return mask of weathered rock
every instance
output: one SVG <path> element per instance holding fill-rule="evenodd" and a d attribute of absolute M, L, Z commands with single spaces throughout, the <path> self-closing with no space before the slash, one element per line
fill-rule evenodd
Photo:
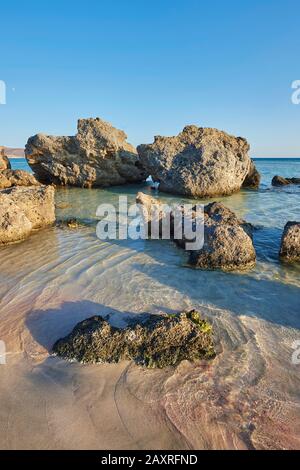
<path fill-rule="evenodd" d="M 5 189 L 14 186 L 35 186 L 40 184 L 32 174 L 23 170 L 12 170 L 8 169 L 0 172 L 0 189 Z"/>
<path fill-rule="evenodd" d="M 55 220 L 54 189 L 51 187 L 40 186 L 36 187 L 15 187 L 0 191 L 0 244 L 13 243 L 27 238 L 33 229 L 39 229 L 52 224 Z"/>
<path fill-rule="evenodd" d="M 246 177 L 246 178 L 243 183 L 243 187 L 246 188 L 251 188 L 255 189 L 259 187 L 261 179 L 261 175 L 260 174 L 256 168 L 254 163 L 253 160 L 251 160 L 250 167 L 248 174 Z"/>
<path fill-rule="evenodd" d="M 0 171 L 1 171 L 12 168 L 10 162 L 8 158 L 5 154 L 5 153 L 4 149 L 0 147 Z"/>
<path fill-rule="evenodd" d="M 205 269 L 221 269 L 225 270 L 246 269 L 254 266 L 256 261 L 256 253 L 253 245 L 252 236 L 252 225 L 240 219 L 231 210 L 227 208 L 221 203 L 214 202 L 205 206 L 203 217 L 197 222 L 196 212 L 191 214 L 193 226 L 197 223 L 204 223 L 204 243 L 202 249 L 190 250 L 190 264 L 195 267 Z M 142 220 L 148 227 L 148 233 L 151 233 L 149 226 L 151 225 L 153 212 L 150 208 L 154 205 L 159 208 L 161 207 L 160 220 L 169 215 L 163 212 L 163 205 L 159 206 L 159 201 L 142 193 L 138 193 L 137 197 L 137 201 L 142 207 Z M 179 221 L 183 225 L 183 218 L 174 217 L 174 213 L 184 215 L 184 206 L 176 206 L 170 212 L 170 235 L 179 247 L 186 249 L 186 243 L 196 241 L 193 239 L 186 239 L 184 235 L 184 230 L 182 229 L 183 237 L 177 239 L 174 234 L 174 228 Z"/>
<path fill-rule="evenodd" d="M 284 186 L 292 184 L 300 184 L 300 178 L 294 178 L 296 177 L 290 178 L 285 178 L 277 175 L 273 177 L 272 181 L 272 185 L 275 186 Z"/>
<path fill-rule="evenodd" d="M 155 181 L 159 182 L 161 191 L 193 197 L 210 197 L 218 195 L 228 195 L 240 190 L 248 176 L 251 183 L 258 178 L 254 170 L 254 165 L 248 154 L 249 148 L 248 142 L 240 137 L 236 138 L 216 129 L 204 128 L 199 128 L 195 126 L 187 126 L 177 137 L 156 137 L 153 144 L 137 146 L 141 162 L 146 171 Z"/>
<path fill-rule="evenodd" d="M 252 229 L 251 225 L 240 219 L 230 210 L 220 203 L 213 203 L 205 206 L 204 246 L 200 251 L 192 251 L 190 255 L 190 262 L 194 267 L 205 269 L 221 269 L 226 271 L 239 269 L 245 269 L 253 267 L 256 261 L 256 253 L 253 245 L 252 236 Z"/>
<path fill-rule="evenodd" d="M 286 261 L 300 261 L 300 222 L 288 222 L 286 225 L 282 236 L 280 252 L 280 257 Z"/>
<path fill-rule="evenodd" d="M 25 153 L 28 162 L 40 182 L 47 184 L 52 183 L 60 185 L 68 185 L 82 187 L 103 187 L 138 182 L 144 180 L 144 174 L 139 164 L 139 160 L 136 149 L 126 141 L 127 137 L 124 132 L 113 127 L 100 119 L 82 119 L 78 121 L 78 134 L 73 137 L 57 137 L 40 134 L 29 138 L 26 146 Z"/>
<path fill-rule="evenodd" d="M 163 315 L 147 315 L 141 322 L 134 321 L 128 328 L 121 329 L 112 326 L 100 316 L 96 316 L 79 323 L 67 337 L 57 341 L 53 347 L 53 352 L 63 358 L 69 360 L 76 360 L 83 363 L 116 363 L 123 360 L 131 360 L 140 365 L 150 368 L 160 368 L 168 366 L 175 366 L 183 360 L 212 359 L 215 355 L 212 332 L 212 327 L 196 310 L 171 316 Z"/>
<path fill-rule="evenodd" d="M 32 230 L 32 224 L 21 209 L 14 203 L 10 199 L 3 196 L 0 191 L 0 245 L 5 244 L 12 243 L 23 240 L 29 236 Z"/>

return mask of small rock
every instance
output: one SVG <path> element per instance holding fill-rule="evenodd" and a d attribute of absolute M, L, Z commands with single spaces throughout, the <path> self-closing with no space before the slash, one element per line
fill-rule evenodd
<path fill-rule="evenodd" d="M 4 189 L 9 187 L 18 186 L 37 186 L 40 184 L 33 175 L 26 171 L 22 170 L 12 170 L 8 169 L 0 172 L 0 189 Z"/>
<path fill-rule="evenodd" d="M 276 187 L 283 186 L 284 186 L 292 184 L 300 184 L 300 178 L 294 178 L 296 177 L 290 178 L 285 178 L 277 175 L 273 177 L 272 182 L 272 186 L 278 186 Z"/>
<path fill-rule="evenodd" d="M 281 259 L 288 261 L 300 261 L 300 222 L 288 222 L 285 227 L 283 233 L 281 242 L 280 255 Z"/>
<path fill-rule="evenodd" d="M 92 317 L 78 324 L 68 336 L 57 341 L 53 347 L 53 353 L 65 359 L 78 361 L 82 363 L 117 363 L 123 360 L 132 360 L 137 364 L 150 368 L 162 368 L 168 366 L 175 366 L 184 360 L 194 361 L 200 359 L 210 359 L 215 357 L 215 351 L 213 341 L 212 327 L 196 310 L 175 315 L 149 315 L 140 322 L 134 320 L 131 325 L 124 329 L 113 327 L 101 316 Z"/>
<path fill-rule="evenodd" d="M 8 158 L 5 154 L 5 152 L 3 148 L 0 148 L 0 171 L 1 171 L 12 168 L 10 162 Z"/>

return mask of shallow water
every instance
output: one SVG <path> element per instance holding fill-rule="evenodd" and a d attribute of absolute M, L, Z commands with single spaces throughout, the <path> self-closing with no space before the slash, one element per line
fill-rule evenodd
<path fill-rule="evenodd" d="M 254 239 L 258 260 L 255 268 L 246 272 L 226 273 L 194 270 L 187 267 L 185 254 L 170 242 L 149 240 L 101 241 L 96 237 L 96 208 L 101 203 L 116 203 L 120 194 L 126 194 L 133 201 L 138 190 L 150 191 L 148 186 L 131 186 L 106 189 L 58 189 L 56 194 L 58 219 L 77 217 L 86 224 L 75 230 L 50 228 L 37 233 L 23 243 L 0 249 L 0 339 L 6 343 L 6 365 L 0 366 L 0 448 L 7 448 L 238 448 L 300 448 L 300 365 L 292 365 L 293 342 L 300 339 L 300 266 L 281 264 L 278 259 L 280 239 L 285 222 L 300 219 L 300 187 L 271 188 L 270 182 L 274 175 L 300 176 L 300 160 L 263 160 L 255 162 L 263 177 L 260 191 L 244 191 L 229 197 L 218 199 L 256 226 Z M 111 323 L 124 324 L 128 315 L 144 312 L 173 312 L 193 307 L 199 309 L 214 322 L 219 356 L 212 363 L 182 364 L 175 370 L 149 371 L 128 363 L 116 365 L 90 365 L 70 364 L 49 355 L 50 348 L 58 338 L 68 333 L 77 322 L 94 314 L 111 314 Z M 13 166 L 23 168 L 24 162 L 15 160 Z M 160 194 L 164 200 L 184 200 Z"/>

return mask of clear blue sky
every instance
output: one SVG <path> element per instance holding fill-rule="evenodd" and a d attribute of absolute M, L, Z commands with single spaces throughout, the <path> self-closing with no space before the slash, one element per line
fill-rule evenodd
<path fill-rule="evenodd" d="M 218 0 L 214 1 L 172 0 L 55 1 L 10 1 L 1 2 L 0 77 L 7 85 L 7 105 L 0 105 L 0 145 L 23 146 L 29 136 L 38 132 L 61 135 L 75 134 L 77 118 L 98 116 L 125 130 L 133 144 L 151 142 L 155 134 L 176 135 L 185 124 L 193 124 L 224 129 L 231 133 L 247 137 L 251 143 L 253 156 L 300 156 L 300 107 L 291 103 L 291 83 L 300 78 L 300 0 Z"/>

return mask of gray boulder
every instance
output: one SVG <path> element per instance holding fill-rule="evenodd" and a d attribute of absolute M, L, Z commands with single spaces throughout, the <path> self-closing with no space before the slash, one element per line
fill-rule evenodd
<path fill-rule="evenodd" d="M 55 220 L 54 187 L 39 186 L 37 187 L 15 187 L 0 191 L 0 244 L 12 243 L 23 240 L 28 237 L 33 230 L 42 228 L 52 224 Z"/>
<path fill-rule="evenodd" d="M 147 174 L 152 176 L 154 180 L 160 183 L 160 189 L 166 192 L 183 195 L 190 197 L 211 197 L 219 195 L 230 195 L 248 184 L 252 187 L 257 184 L 259 176 L 248 154 L 249 150 L 249 144 L 244 138 L 231 136 L 217 129 L 201 128 L 192 125 L 184 128 L 178 136 L 172 137 L 166 137 L 156 136 L 153 144 L 137 146 L 140 160 Z"/>
<path fill-rule="evenodd" d="M 300 261 L 300 222 L 288 222 L 285 227 L 283 233 L 281 243 L 280 252 L 280 256 L 282 260 L 289 261 Z"/>
<path fill-rule="evenodd" d="M 139 160 L 136 149 L 126 141 L 127 137 L 124 132 L 113 127 L 100 119 L 79 119 L 78 124 L 78 132 L 76 136 L 70 137 L 56 137 L 39 134 L 29 138 L 25 149 L 25 153 L 28 163 L 39 181 L 46 184 L 53 183 L 59 185 L 66 185 L 82 187 L 103 187 L 139 182 L 144 179 L 144 174 L 139 164 Z"/>

